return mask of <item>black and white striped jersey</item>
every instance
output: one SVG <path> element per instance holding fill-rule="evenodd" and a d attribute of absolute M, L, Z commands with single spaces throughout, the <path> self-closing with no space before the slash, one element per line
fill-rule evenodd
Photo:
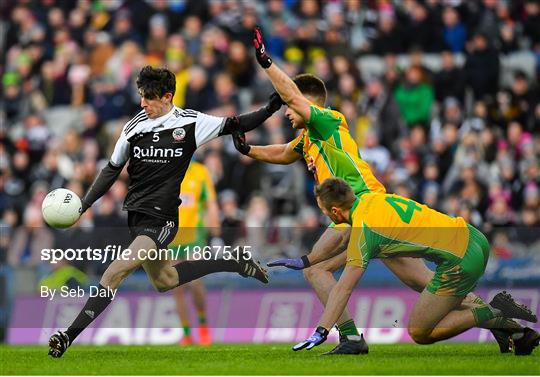
<path fill-rule="evenodd" d="M 180 186 L 195 150 L 205 143 L 219 136 L 225 123 L 226 118 L 212 116 L 192 110 L 174 107 L 167 114 L 155 119 L 149 119 L 143 110 L 126 123 L 118 140 L 110 160 L 111 164 L 117 167 L 123 166 L 129 159 L 128 171 L 130 180 L 123 210 L 142 212 L 163 219 L 176 221 L 178 217 L 178 207 L 181 202 L 179 197 Z"/>

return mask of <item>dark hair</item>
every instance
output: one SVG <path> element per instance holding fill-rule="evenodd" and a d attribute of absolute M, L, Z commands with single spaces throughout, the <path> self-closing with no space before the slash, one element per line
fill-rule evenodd
<path fill-rule="evenodd" d="M 320 79 L 314 75 L 310 74 L 301 74 L 294 77 L 293 80 L 299 89 L 302 94 L 312 96 L 316 100 L 318 105 L 324 106 L 325 102 L 326 102 L 327 92 L 324 82 Z"/>
<path fill-rule="evenodd" d="M 316 186 L 314 190 L 315 195 L 327 209 L 331 209 L 331 207 L 346 208 L 350 208 L 356 199 L 353 191 L 349 184 L 342 179 L 338 178 L 328 178 L 321 184 Z"/>
<path fill-rule="evenodd" d="M 154 99 L 163 97 L 167 93 L 171 93 L 174 97 L 176 86 L 176 79 L 174 74 L 166 68 L 154 68 L 148 65 L 148 66 L 143 67 L 138 76 L 136 82 L 137 87 L 141 96 L 148 99 Z"/>

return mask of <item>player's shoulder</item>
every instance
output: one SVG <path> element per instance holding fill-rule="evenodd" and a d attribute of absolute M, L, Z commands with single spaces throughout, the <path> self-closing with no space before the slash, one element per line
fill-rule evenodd
<path fill-rule="evenodd" d="M 177 118 L 197 118 L 199 112 L 195 110 L 191 109 L 187 109 L 174 106 L 173 116 Z"/>
<path fill-rule="evenodd" d="M 346 125 L 346 123 L 344 115 L 338 111 L 334 110 L 330 108 L 326 108 L 312 103 L 310 107 L 310 119 L 306 123 L 309 129 L 311 125 L 312 126 L 332 126 L 332 128 L 340 127 Z"/>
<path fill-rule="evenodd" d="M 128 121 L 127 121 L 122 130 L 123 134 L 127 135 L 141 123 L 149 119 L 144 110 L 142 110 L 139 112 Z"/>
<path fill-rule="evenodd" d="M 342 113 L 330 107 L 326 107 L 320 106 L 314 103 L 310 103 L 310 106 L 312 110 L 316 115 L 327 116 L 331 116 L 336 118 L 340 118 L 344 117 Z"/>

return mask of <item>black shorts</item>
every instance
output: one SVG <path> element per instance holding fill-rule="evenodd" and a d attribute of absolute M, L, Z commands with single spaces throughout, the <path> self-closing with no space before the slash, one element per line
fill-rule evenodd
<path fill-rule="evenodd" d="M 129 211 L 128 214 L 128 225 L 132 239 L 134 239 L 140 235 L 145 235 L 151 238 L 155 242 L 158 249 L 166 249 L 175 237 L 178 230 L 178 220 L 173 221 L 171 220 L 164 220 L 141 212 Z"/>

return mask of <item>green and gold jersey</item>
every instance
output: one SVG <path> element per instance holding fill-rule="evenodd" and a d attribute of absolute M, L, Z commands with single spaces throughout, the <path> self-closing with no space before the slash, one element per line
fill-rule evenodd
<path fill-rule="evenodd" d="M 179 229 L 174 240 L 170 243 L 173 245 L 185 245 L 197 242 L 204 243 L 206 236 L 206 232 L 204 224 L 204 209 L 207 200 L 216 200 L 216 194 L 213 182 L 205 165 L 195 161 L 191 161 L 181 185 L 180 195 L 182 202 L 179 208 Z"/>
<path fill-rule="evenodd" d="M 360 196 L 366 193 L 375 192 L 386 192 L 384 187 L 373 174 L 367 162 L 361 159 L 357 145 L 350 134 L 345 117 L 340 112 L 311 105 L 311 111 L 310 118 L 301 134 L 290 143 L 294 150 L 302 155 L 307 164 L 314 162 L 316 169 L 315 180 L 318 185 L 328 178 L 335 177 L 343 179 L 352 187 L 355 195 Z"/>
<path fill-rule="evenodd" d="M 350 211 L 350 221 L 352 226 L 351 235 L 347 251 L 347 265 L 351 265 L 366 268 L 370 259 L 377 258 L 408 256 L 421 257 L 439 264 L 444 263 L 454 264 L 459 263 L 465 254 L 469 239 L 469 230 L 465 221 L 462 217 L 451 217 L 432 209 L 427 206 L 394 194 L 370 193 L 357 199 Z"/>

